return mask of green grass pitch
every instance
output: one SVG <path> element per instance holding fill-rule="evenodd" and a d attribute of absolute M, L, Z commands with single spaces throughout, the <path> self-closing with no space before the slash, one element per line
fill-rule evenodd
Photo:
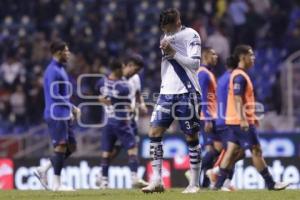
<path fill-rule="evenodd" d="M 65 200 L 136 200 L 203 200 L 300 200 L 300 190 L 290 190 L 275 192 L 277 191 L 257 190 L 244 190 L 233 192 L 210 191 L 204 190 L 201 191 L 196 194 L 181 194 L 182 189 L 172 189 L 160 194 L 144 194 L 138 190 L 116 190 L 79 190 L 75 192 L 60 192 L 38 191 L 19 191 L 15 190 L 11 191 L 0 191 L 0 200 L 56 200 L 60 199 Z"/>

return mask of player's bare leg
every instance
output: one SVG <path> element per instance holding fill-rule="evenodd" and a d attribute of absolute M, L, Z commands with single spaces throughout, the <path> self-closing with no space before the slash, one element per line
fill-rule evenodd
<path fill-rule="evenodd" d="M 152 159 L 151 163 L 153 172 L 153 175 L 148 186 L 141 189 L 145 193 L 161 192 L 164 192 L 164 187 L 162 181 L 162 164 L 163 154 L 162 141 L 162 137 L 163 133 L 167 130 L 163 127 L 151 127 L 149 132 L 150 142 L 150 155 Z"/>
<path fill-rule="evenodd" d="M 282 190 L 286 189 L 289 185 L 289 183 L 279 182 L 274 182 L 273 178 L 270 173 L 268 169 L 267 165 L 262 155 L 261 145 L 256 145 L 254 146 L 253 146 L 251 150 L 252 154 L 252 160 L 253 164 L 264 179 L 268 189 L 271 190 Z"/>

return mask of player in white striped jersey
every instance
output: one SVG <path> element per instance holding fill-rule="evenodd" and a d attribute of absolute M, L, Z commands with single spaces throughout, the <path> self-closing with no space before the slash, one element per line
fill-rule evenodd
<path fill-rule="evenodd" d="M 196 71 L 200 65 L 201 45 L 201 40 L 199 34 L 194 30 L 181 25 L 180 14 L 177 10 L 172 8 L 164 11 L 160 14 L 160 27 L 164 33 L 161 39 L 160 47 L 162 51 L 161 75 L 162 79 L 160 94 L 155 108 L 152 115 L 151 122 L 151 127 L 149 132 L 150 142 L 150 155 L 152 159 L 151 163 L 153 170 L 153 174 L 150 185 L 141 190 L 146 193 L 150 192 L 160 192 L 165 191 L 162 182 L 162 160 L 163 156 L 162 139 L 163 134 L 175 119 L 179 121 L 180 126 L 186 137 L 189 151 L 190 160 L 191 176 L 190 183 L 183 193 L 196 193 L 199 189 L 200 153 L 198 134 L 200 124 L 199 117 L 199 111 L 198 107 L 201 97 L 201 92 L 196 75 Z"/>

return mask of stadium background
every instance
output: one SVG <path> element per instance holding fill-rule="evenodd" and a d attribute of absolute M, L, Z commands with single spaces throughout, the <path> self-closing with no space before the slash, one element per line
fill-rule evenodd
<path fill-rule="evenodd" d="M 95 79 L 91 78 L 85 79 L 78 85 L 76 80 L 79 75 L 84 73 L 103 74 L 108 72 L 107 65 L 110 57 L 118 57 L 133 52 L 141 53 L 144 57 L 146 65 L 142 73 L 143 94 L 147 102 L 153 102 L 155 93 L 159 91 L 160 79 L 160 62 L 158 17 L 161 10 L 170 7 L 176 7 L 181 11 L 183 24 L 192 27 L 199 32 L 204 46 L 211 46 L 218 52 L 220 60 L 215 73 L 219 76 L 224 70 L 224 61 L 236 44 L 241 43 L 251 44 L 255 48 L 256 63 L 250 73 L 255 86 L 255 91 L 258 101 L 263 103 L 265 108 L 264 117 L 259 128 L 265 153 L 273 173 L 279 174 L 276 179 L 293 181 L 292 188 L 298 188 L 300 179 L 299 169 L 300 141 L 300 108 L 299 104 L 300 88 L 298 82 L 300 75 L 299 54 L 300 40 L 300 4 L 295 0 L 191 0 L 187 1 L 181 0 L 120 0 L 116 1 L 106 0 L 34 0 L 30 1 L 12 0 L 1 0 L 0 5 L 0 155 L 0 180 L 2 188 L 39 189 L 41 185 L 31 176 L 32 166 L 39 164 L 40 158 L 49 156 L 51 151 L 46 127 L 42 119 L 43 107 L 43 87 L 42 82 L 43 72 L 50 58 L 49 42 L 57 38 L 61 38 L 67 41 L 73 54 L 68 69 L 73 86 L 86 95 L 93 95 Z M 80 188 L 93 188 L 93 184 L 96 168 L 100 162 L 99 151 L 101 129 L 76 126 L 79 148 L 66 169 L 66 182 Z M 165 140 L 165 155 L 168 159 L 164 167 L 166 173 L 165 182 L 171 186 L 183 186 L 187 184 L 183 172 L 186 168 L 186 147 L 178 130 L 178 126 L 175 122 L 169 130 L 170 135 Z M 234 183 L 240 188 L 263 188 L 262 181 L 247 161 L 239 164 L 241 171 Z M 129 170 L 125 167 L 126 156 L 121 154 L 110 172 L 113 182 L 110 187 L 129 187 Z M 94 106 L 86 106 L 82 109 L 84 123 L 94 124 L 101 122 L 101 109 Z M 149 142 L 146 137 L 142 137 L 140 145 L 140 154 L 142 158 L 141 175 L 147 176 L 150 172 L 147 167 Z M 148 114 L 140 117 L 139 128 L 141 134 L 146 134 L 149 127 L 151 108 Z M 77 105 L 84 103 L 94 103 L 95 99 L 84 100 L 74 91 L 73 102 Z"/>

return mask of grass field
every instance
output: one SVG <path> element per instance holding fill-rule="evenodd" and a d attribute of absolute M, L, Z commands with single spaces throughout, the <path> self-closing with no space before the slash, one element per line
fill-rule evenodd
<path fill-rule="evenodd" d="M 35 191 L 0 191 L 0 199 L 3 200 L 55 200 L 59 199 L 66 200 L 136 200 L 189 200 L 255 200 L 300 200 L 300 190 L 289 190 L 277 192 L 273 191 L 259 190 L 246 190 L 234 192 L 208 191 L 203 190 L 196 194 L 181 194 L 182 189 L 172 189 L 160 194 L 144 194 L 138 190 L 106 190 L 102 191 L 98 190 L 81 190 L 74 192 L 61 192 Z"/>

